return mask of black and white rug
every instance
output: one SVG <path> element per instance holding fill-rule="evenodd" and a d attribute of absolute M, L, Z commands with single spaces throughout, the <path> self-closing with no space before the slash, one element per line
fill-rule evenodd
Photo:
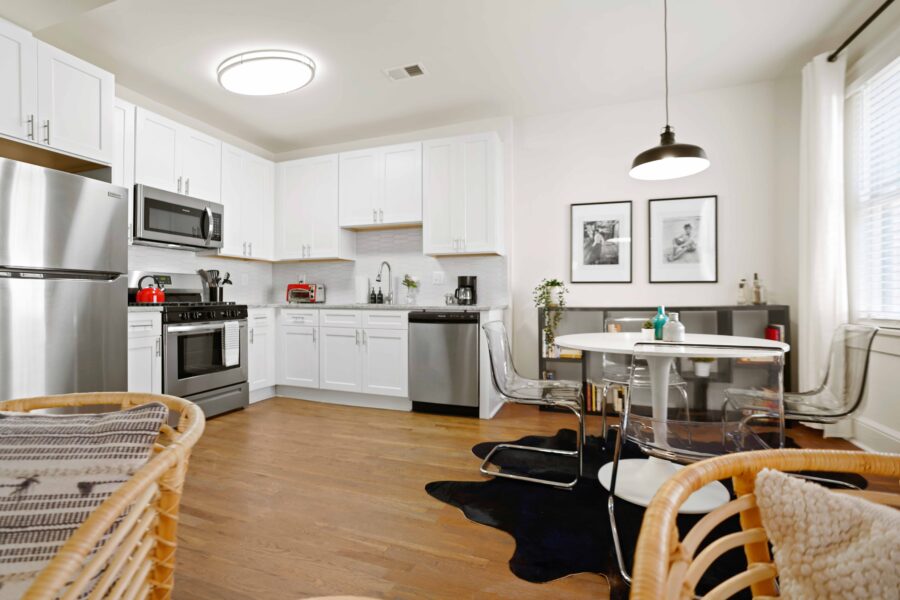
<path fill-rule="evenodd" d="M 627 598 L 629 588 L 619 576 L 607 510 L 608 494 L 595 478 L 598 468 L 612 459 L 612 442 L 605 445 L 600 438 L 589 436 L 585 453 L 585 474 L 571 491 L 502 478 L 466 482 L 440 481 L 427 484 L 426 491 L 433 497 L 458 508 L 472 521 L 506 531 L 516 540 L 516 548 L 509 562 L 511 572 L 529 582 L 542 583 L 581 572 L 598 573 L 609 578 L 611 598 Z M 571 480 L 576 471 L 575 460 L 571 458 L 505 450 L 492 457 L 496 465 L 505 471 L 564 481 Z M 616 517 L 626 563 L 630 566 L 643 514 L 644 508 L 616 499 Z M 743 549 L 737 548 L 716 561 L 698 588 L 701 593 L 745 567 Z M 512 443 L 537 447 L 575 449 L 575 431 L 563 429 L 553 436 L 528 436 Z M 734 518 L 713 531 L 710 540 L 740 529 L 739 522 Z M 684 515 L 679 518 L 679 528 L 683 535 L 699 520 L 700 516 Z M 473 453 L 481 459 L 499 442 L 487 442 L 473 446 Z M 643 457 L 637 448 L 626 444 L 623 458 Z M 865 479 L 851 475 L 854 484 L 865 487 Z"/>

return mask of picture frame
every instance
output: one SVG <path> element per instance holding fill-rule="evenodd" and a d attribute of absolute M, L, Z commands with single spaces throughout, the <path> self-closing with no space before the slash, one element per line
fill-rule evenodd
<path fill-rule="evenodd" d="M 632 237 L 633 231 L 632 200 L 588 203 L 575 203 L 570 205 L 570 282 L 575 283 L 632 283 Z"/>
<path fill-rule="evenodd" d="M 651 199 L 649 203 L 649 259 L 649 283 L 716 283 L 718 279 L 718 248 L 717 195 Z"/>

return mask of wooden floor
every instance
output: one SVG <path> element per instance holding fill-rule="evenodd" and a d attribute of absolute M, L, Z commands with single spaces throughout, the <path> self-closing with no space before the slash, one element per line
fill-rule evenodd
<path fill-rule="evenodd" d="M 223 600 L 294 599 L 317 595 L 350 594 L 386 598 L 572 598 L 605 598 L 609 589 L 603 576 L 582 573 L 547 584 L 532 584 L 516 578 L 507 567 L 515 543 L 506 533 L 468 521 L 458 510 L 433 499 L 424 492 L 425 483 L 436 480 L 481 480 L 471 446 L 483 440 L 511 440 L 529 434 L 550 434 L 575 424 L 570 415 L 539 412 L 535 407 L 507 406 L 492 421 L 348 407 L 278 398 L 211 420 L 193 455 L 182 502 L 175 600 Z M 802 445 L 823 445 L 816 435 L 807 433 Z M 599 422 L 589 424 L 595 433 Z"/>

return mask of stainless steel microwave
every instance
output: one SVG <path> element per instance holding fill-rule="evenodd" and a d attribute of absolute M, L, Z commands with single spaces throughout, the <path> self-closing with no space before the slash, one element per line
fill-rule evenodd
<path fill-rule="evenodd" d="M 219 248 L 223 245 L 222 234 L 223 230 L 224 208 L 222 204 L 206 201 L 144 185 L 135 185 L 134 200 L 133 233 L 134 243 L 139 244 L 185 249 L 189 250 Z"/>

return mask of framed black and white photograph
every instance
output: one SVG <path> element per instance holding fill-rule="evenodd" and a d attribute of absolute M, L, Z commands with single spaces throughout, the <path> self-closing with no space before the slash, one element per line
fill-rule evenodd
<path fill-rule="evenodd" d="M 571 204 L 571 283 L 630 283 L 632 279 L 632 201 Z"/>
<path fill-rule="evenodd" d="M 650 283 L 717 282 L 717 195 L 706 196 L 662 199 L 652 199 L 649 203 L 649 249 Z"/>

